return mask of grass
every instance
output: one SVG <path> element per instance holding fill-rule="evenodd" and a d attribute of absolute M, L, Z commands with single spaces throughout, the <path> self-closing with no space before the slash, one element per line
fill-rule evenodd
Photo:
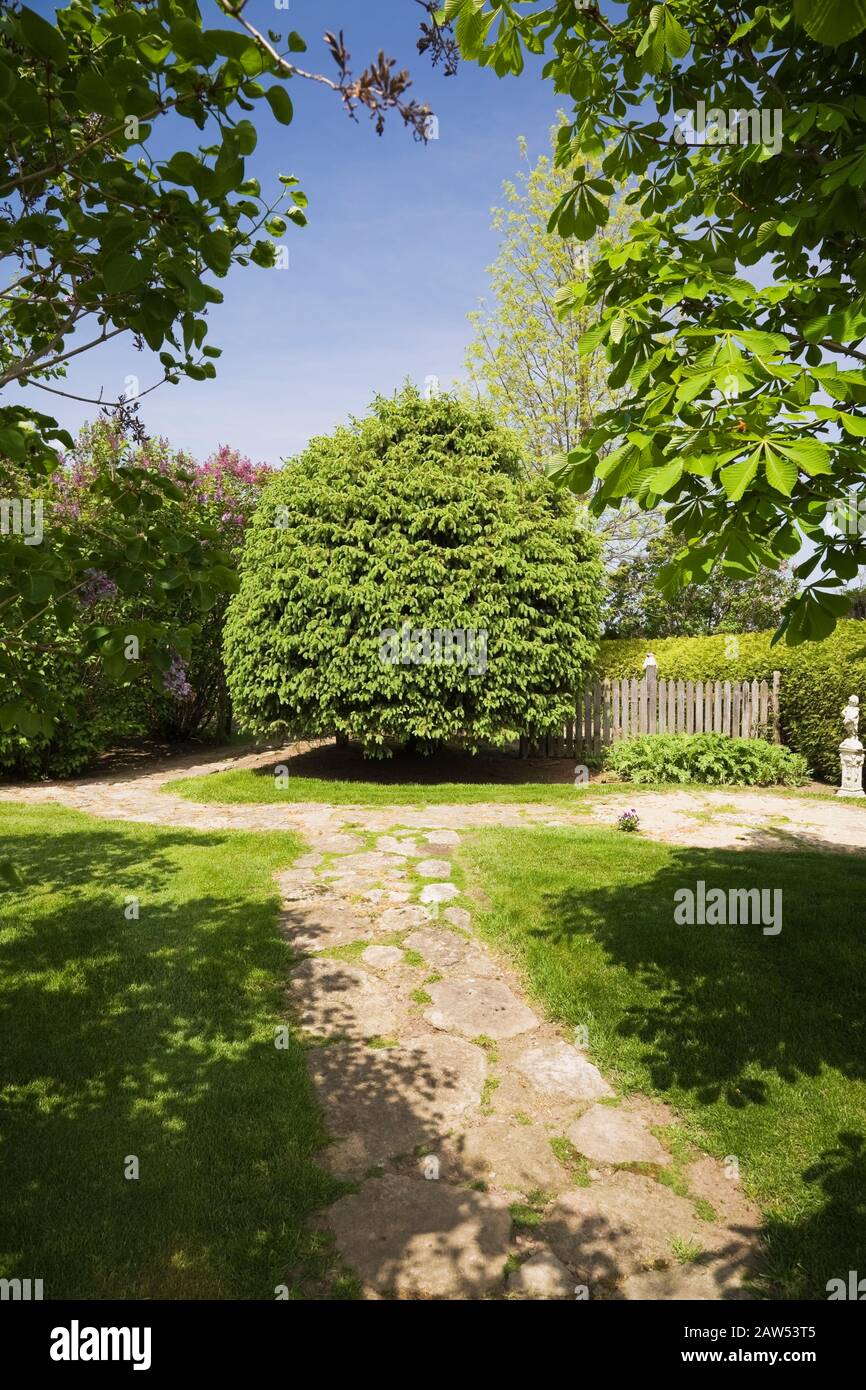
<path fill-rule="evenodd" d="M 576 809 L 588 789 L 567 784 L 546 784 L 445 782 L 429 784 L 344 780 L 298 776 L 290 778 L 288 788 L 277 788 L 270 770 L 243 769 L 174 780 L 165 784 L 162 790 L 198 803 L 238 804 L 259 803 L 327 803 L 335 805 L 379 806 L 461 804 L 482 802 L 568 805 Z"/>
<path fill-rule="evenodd" d="M 546 1210 L 552 1200 L 550 1194 L 540 1189 L 535 1189 L 528 1194 L 525 1202 L 512 1204 L 510 1210 L 513 1225 L 516 1230 L 529 1230 L 541 1224 L 544 1219 Z"/>
<path fill-rule="evenodd" d="M 678 1263 L 683 1264 L 693 1263 L 699 1259 L 704 1252 L 702 1246 L 696 1242 L 691 1242 L 675 1237 L 671 1239 L 671 1249 Z"/>
<path fill-rule="evenodd" d="M 482 1115 L 488 1116 L 493 1113 L 493 1097 L 500 1084 L 500 1079 L 488 1075 L 485 1079 L 482 1088 L 479 1108 Z"/>
<path fill-rule="evenodd" d="M 236 770 L 175 779 L 164 784 L 161 790 L 199 804 L 290 804 L 307 803 L 358 806 L 421 806 L 486 803 L 560 806 L 579 812 L 589 799 L 620 798 L 630 803 L 642 795 L 661 792 L 681 791 L 687 793 L 706 791 L 802 798 L 825 801 L 835 799 L 835 788 L 815 786 L 807 788 L 708 786 L 699 783 L 677 784 L 594 783 L 576 787 L 570 783 L 451 782 L 425 783 L 376 780 L 372 769 L 369 780 L 291 776 L 288 787 L 275 787 L 271 768 Z M 734 806 L 713 807 L 711 814 L 734 812 Z M 866 807 L 865 801 L 847 801 L 845 805 Z"/>
<path fill-rule="evenodd" d="M 555 1136 L 550 1139 L 551 1149 L 557 1159 L 570 1170 L 575 1186 L 590 1186 L 589 1169 L 590 1165 L 585 1156 L 581 1155 L 566 1136 Z"/>
<path fill-rule="evenodd" d="M 490 1065 L 495 1065 L 499 1060 L 499 1053 L 498 1044 L 496 1040 L 484 1034 L 480 1034 L 472 1039 L 473 1044 L 480 1047 L 487 1053 L 487 1058 Z"/>
<path fill-rule="evenodd" d="M 22 891 L 0 893 L 0 1137 L 0 1277 L 42 1277 L 47 1299 L 273 1299 L 280 1283 L 300 1295 L 292 1275 L 329 1278 L 331 1257 L 322 1237 L 305 1229 L 308 1217 L 341 1191 L 313 1162 L 323 1138 L 300 1043 L 290 1027 L 287 1049 L 275 1048 L 275 1031 L 285 1021 L 283 989 L 291 956 L 277 929 L 278 894 L 270 875 L 294 860 L 302 845 L 290 834 L 199 833 L 97 821 L 69 809 L 0 806 L 0 838 L 26 879 Z M 127 896 L 140 898 L 140 920 L 126 920 L 123 907 Z M 132 1154 L 139 1160 L 139 1180 L 125 1180 L 123 1168 Z"/>
<path fill-rule="evenodd" d="M 861 858 L 805 851 L 729 851 L 668 846 L 604 829 L 490 829 L 474 832 L 457 853 L 490 905 L 474 915 L 477 929 L 521 964 L 542 1009 L 570 1029 L 586 1025 L 592 1057 L 617 1086 L 663 1097 L 678 1109 L 685 1138 L 721 1159 L 737 1157 L 744 1185 L 764 1209 L 768 1276 L 774 1296 L 826 1298 L 826 1281 L 866 1267 L 866 934 L 863 927 L 866 865 Z M 673 919 L 674 892 L 703 879 L 708 886 L 782 888 L 783 930 L 777 937 L 764 936 L 759 926 L 677 926 Z"/>

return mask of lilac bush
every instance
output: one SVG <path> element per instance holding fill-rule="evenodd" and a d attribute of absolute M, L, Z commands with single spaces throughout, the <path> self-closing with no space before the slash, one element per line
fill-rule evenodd
<path fill-rule="evenodd" d="M 87 425 L 44 489 L 45 509 L 52 536 L 73 534 L 83 558 L 82 578 L 55 615 L 41 621 L 39 675 L 57 695 L 58 721 L 54 735 L 38 738 L 0 733 L 0 773 L 64 775 L 77 772 L 105 745 L 131 735 L 147 735 L 162 739 L 189 738 L 205 732 L 228 733 L 231 709 L 222 666 L 222 633 L 227 596 L 202 582 L 194 597 L 187 587 L 153 586 L 141 564 L 142 582 L 135 586 L 136 556 L 132 545 L 128 564 L 134 580 L 123 593 L 100 565 L 86 563 L 99 535 L 112 530 L 117 517 L 97 479 L 132 468 L 157 473 L 171 489 L 173 509 L 180 512 L 186 531 L 196 536 L 203 552 L 220 553 L 222 565 L 239 555 L 262 486 L 273 470 L 224 444 L 201 464 L 163 439 L 136 438 L 112 420 L 102 419 Z M 132 660 L 115 647 L 114 662 L 124 669 L 108 680 L 101 655 L 82 655 L 81 632 L 94 621 L 136 636 L 141 659 Z M 167 526 L 169 543 L 177 527 Z"/>

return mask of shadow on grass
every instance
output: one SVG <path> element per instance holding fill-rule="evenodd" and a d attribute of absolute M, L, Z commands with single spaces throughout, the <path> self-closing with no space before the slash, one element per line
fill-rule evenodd
<path fill-rule="evenodd" d="M 287 950 L 301 913 L 289 909 L 278 920 L 278 896 L 271 874 L 291 861 L 294 837 L 169 831 L 128 825 L 106 826 L 74 812 L 30 808 L 0 815 L 0 830 L 12 825 L 14 853 L 28 887 L 0 900 L 0 1052 L 4 1059 L 0 1112 L 0 1276 L 43 1279 L 46 1299 L 273 1299 L 278 1285 L 291 1284 L 294 1296 L 334 1297 L 354 1290 L 336 1263 L 318 1214 L 379 1160 L 441 1139 L 460 1111 L 461 1058 L 440 1066 L 422 1046 L 371 1047 L 352 1000 L 359 972 L 340 960 L 312 962 L 326 969 L 287 999 L 289 977 L 306 967 Z M 478 1297 L 488 1288 L 463 1246 L 480 1198 L 463 1188 L 427 1182 L 413 1166 L 411 1183 L 427 1245 L 437 1247 L 441 1269 L 462 1261 L 461 1297 Z M 345 1238 L 364 1276 L 387 1291 L 407 1271 L 416 1275 L 415 1226 L 390 1207 L 382 1219 L 362 1204 L 356 1221 L 348 1210 Z M 503 1271 L 508 1242 L 483 1228 L 478 1243 Z M 295 1031 L 298 1016 L 313 1024 L 332 1044 L 308 1049 Z M 330 1149 L 310 1080 L 308 1065 L 319 1082 L 334 1145 Z M 140 896 L 139 920 L 124 918 L 125 898 Z M 286 1048 L 274 1046 L 279 1021 L 289 1022 Z M 385 1191 L 378 1179 L 368 1178 L 361 1193 Z M 139 1176 L 127 1178 L 133 1156 Z"/>
<path fill-rule="evenodd" d="M 584 885 L 540 893 L 540 912 L 527 932 L 530 969 L 552 1007 L 575 1025 L 593 1017 L 609 1035 L 601 1051 L 640 1083 L 641 1072 L 675 1102 L 712 1108 L 695 1114 L 719 1143 L 764 1171 L 765 1187 L 784 1206 L 795 1184 L 806 1198 L 798 1215 L 796 1198 L 783 1212 L 770 1207 L 765 1234 L 778 1284 L 822 1298 L 826 1280 L 866 1266 L 866 944 L 863 922 L 866 862 L 826 855 L 692 849 L 630 842 L 605 873 L 574 874 Z M 782 890 L 781 933 L 765 936 L 762 924 L 679 925 L 674 921 L 675 894 L 684 887 L 696 891 L 699 880 L 710 888 Z"/>
<path fill-rule="evenodd" d="M 273 836 L 257 860 L 253 838 L 98 825 L 84 817 L 39 809 L 18 817 L 43 829 L 10 837 L 26 888 L 0 898 L 0 1054 L 3 1058 L 0 1159 L 2 1275 L 44 1279 L 46 1298 L 270 1298 L 292 1268 L 316 1257 L 316 1237 L 303 1228 L 309 1214 L 334 1195 L 334 1185 L 312 1161 L 323 1135 L 306 1073 L 304 1051 L 293 1035 L 286 1050 L 275 1049 L 275 1026 L 284 1014 L 289 955 L 276 930 L 277 902 L 270 872 L 291 859 L 298 841 Z M 139 920 L 127 920 L 123 905 L 130 894 L 140 898 Z M 138 1179 L 127 1178 L 132 1155 L 138 1162 Z"/>
<path fill-rule="evenodd" d="M 640 1001 L 628 1006 L 618 1031 L 647 1045 L 641 1057 L 659 1090 L 681 1085 L 706 1104 L 722 1097 L 733 1107 L 763 1102 L 767 1083 L 753 1072 L 771 1072 L 791 1084 L 804 1075 L 816 1078 L 827 1065 L 849 1077 L 866 1078 L 866 949 L 862 905 L 866 891 L 866 861 L 846 859 L 843 865 L 827 857 L 665 847 L 665 862 L 642 882 L 629 875 L 617 886 L 573 889 L 546 896 L 543 926 L 536 931 L 544 940 L 564 945 L 585 934 L 600 945 L 611 963 L 625 968 L 640 985 Z M 765 935 L 763 925 L 679 925 L 674 921 L 675 893 L 701 881 L 710 888 L 782 890 L 781 932 Z"/>
<path fill-rule="evenodd" d="M 308 1220 L 343 1190 L 314 1161 L 324 1136 L 306 1068 L 311 1061 L 335 1143 L 328 1156 L 341 1177 L 360 1179 L 380 1160 L 435 1145 L 454 1125 L 465 1068 L 459 1057 L 433 1063 L 421 1044 L 371 1048 L 368 1034 L 390 1032 L 394 998 L 373 976 L 335 959 L 299 969 L 298 1013 L 313 1030 L 342 1040 L 307 1054 L 291 1029 L 286 1050 L 274 1048 L 274 1025 L 286 1017 L 292 923 L 312 913 L 284 912 L 280 939 L 272 872 L 292 859 L 291 837 L 186 832 L 98 824 L 80 815 L 40 808 L 19 814 L 13 849 L 28 888 L 0 901 L 6 921 L 0 937 L 0 1051 L 5 1063 L 0 1104 L 3 1275 L 44 1279 L 47 1298 L 267 1298 L 297 1270 L 314 1280 L 327 1269 L 322 1240 Z M 590 936 L 602 947 L 607 965 L 580 999 L 612 988 L 611 964 L 640 982 L 643 997 L 629 999 L 621 1025 L 624 1040 L 639 1043 L 657 1084 L 688 1089 L 741 1113 L 767 1109 L 770 1076 L 789 1084 L 831 1066 L 847 1077 L 863 1078 L 864 949 L 857 918 L 866 868 L 845 863 L 847 899 L 838 895 L 838 866 L 817 858 L 676 850 L 648 879 L 549 894 L 535 940 L 548 953 Z M 461 1245 L 474 1222 L 489 1268 L 507 1249 L 501 1225 L 478 1215 L 484 1198 L 450 1182 L 427 1183 L 414 1166 L 406 1179 L 370 1178 L 341 1204 L 336 1225 L 361 1274 L 383 1291 L 425 1275 L 415 1267 L 419 1236 L 441 1270 L 456 1271 L 461 1298 L 483 1297 L 490 1281 Z M 803 1180 L 825 1195 L 820 1211 L 767 1223 L 771 1249 L 792 1268 L 805 1268 L 797 1289 L 855 1267 L 863 1231 L 863 1141 L 851 1124 L 830 1144 L 813 1144 Z M 782 936 L 765 939 L 758 928 L 680 928 L 671 924 L 672 891 L 698 878 L 725 886 L 782 886 L 786 894 Z M 631 1271 L 612 1236 L 602 1242 L 606 1275 L 613 1282 Z M 372 988 L 375 1022 L 357 1023 L 358 975 Z M 125 920 L 123 902 L 132 893 L 142 900 L 139 920 Z M 130 1154 L 139 1160 L 138 1180 L 123 1176 Z M 841 918 L 844 929 L 822 933 L 815 928 Z M 638 845 L 636 854 L 668 854 L 658 846 Z"/>

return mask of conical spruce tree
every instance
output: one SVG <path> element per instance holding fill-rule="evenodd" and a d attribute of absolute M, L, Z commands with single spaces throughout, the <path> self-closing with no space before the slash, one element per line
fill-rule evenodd
<path fill-rule="evenodd" d="M 427 400 L 409 386 L 394 399 L 376 399 L 367 418 L 311 442 L 306 451 L 275 475 L 264 491 L 246 542 L 240 589 L 231 602 L 225 631 L 225 658 L 232 699 L 240 724 L 259 734 L 301 736 L 354 735 L 369 754 L 386 754 L 399 743 L 430 749 L 445 741 L 461 740 L 467 747 L 555 729 L 574 714 L 574 693 L 590 669 L 598 637 L 603 577 L 596 540 L 576 521 L 574 507 L 543 478 L 526 479 L 514 437 L 498 425 L 486 408 L 445 394 Z"/>

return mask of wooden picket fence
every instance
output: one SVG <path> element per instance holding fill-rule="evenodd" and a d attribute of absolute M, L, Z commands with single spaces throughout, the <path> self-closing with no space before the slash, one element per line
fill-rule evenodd
<path fill-rule="evenodd" d="M 624 678 L 596 683 L 577 696 L 575 720 L 566 724 L 561 737 L 551 734 L 541 740 L 521 739 L 521 753 L 553 757 L 599 756 L 610 743 L 638 734 L 715 732 L 735 737 L 758 738 L 779 742 L 779 706 L 780 672 L 773 672 L 771 684 L 766 681 L 670 680 L 658 679 L 655 667 L 650 666 L 641 680 Z"/>

